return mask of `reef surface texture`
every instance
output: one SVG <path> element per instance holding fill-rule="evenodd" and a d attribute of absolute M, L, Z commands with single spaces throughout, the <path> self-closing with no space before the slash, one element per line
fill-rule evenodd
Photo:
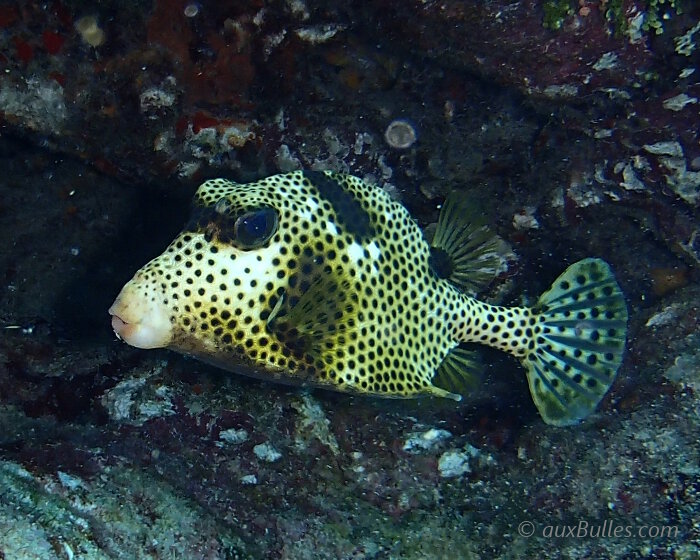
<path fill-rule="evenodd" d="M 322 2 L 298 0 L 223 2 L 56 0 L 0 3 L 0 394 L 0 559 L 147 558 L 411 559 L 438 558 L 700 558 L 700 331 L 699 327 L 700 201 L 700 4 L 691 0 L 549 0 Z M 445 195 L 454 190 L 469 198 L 512 249 L 506 271 L 482 298 L 503 305 L 533 302 L 569 263 L 593 255 L 609 261 L 629 301 L 630 333 L 626 358 L 615 384 L 595 415 L 576 428 L 554 429 L 538 419 L 521 367 L 509 358 L 486 350 L 482 383 L 462 402 L 373 400 L 282 386 L 236 376 L 168 352 L 135 350 L 114 339 L 106 309 L 133 272 L 163 249 L 187 219 L 189 200 L 199 182 L 216 175 L 243 181 L 300 168 L 348 172 L 380 185 L 404 203 L 429 233 Z"/>

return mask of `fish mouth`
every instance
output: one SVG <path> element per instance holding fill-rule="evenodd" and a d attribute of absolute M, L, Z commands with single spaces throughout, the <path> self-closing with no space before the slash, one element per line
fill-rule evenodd
<path fill-rule="evenodd" d="M 111 314 L 111 308 L 110 310 L 111 318 L 111 322 L 112 328 L 117 337 L 121 340 L 123 340 L 121 333 L 127 329 L 129 325 L 116 314 Z"/>
<path fill-rule="evenodd" d="M 108 311 L 111 317 L 111 325 L 114 332 L 119 339 L 132 346 L 143 349 L 165 348 L 172 340 L 172 327 L 164 308 L 134 298 L 132 293 L 120 294 Z"/>
<path fill-rule="evenodd" d="M 139 333 L 139 327 L 138 323 L 131 323 L 126 321 L 115 311 L 116 303 L 108 310 L 111 317 L 111 326 L 117 338 L 133 346 L 141 348 L 147 348 L 151 347 L 150 345 L 146 346 L 143 333 Z"/>

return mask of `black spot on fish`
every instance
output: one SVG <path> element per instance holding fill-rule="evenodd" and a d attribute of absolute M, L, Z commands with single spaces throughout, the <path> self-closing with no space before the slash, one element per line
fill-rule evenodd
<path fill-rule="evenodd" d="M 335 178 L 318 171 L 304 171 L 304 177 L 309 180 L 318 191 L 331 205 L 341 226 L 359 241 L 366 237 L 373 235 L 370 216 L 362 207 L 359 201 Z"/>
<path fill-rule="evenodd" d="M 453 260 L 449 254 L 443 249 L 434 247 L 430 247 L 429 265 L 432 271 L 438 278 L 443 279 L 449 278 L 452 274 L 454 270 Z"/>

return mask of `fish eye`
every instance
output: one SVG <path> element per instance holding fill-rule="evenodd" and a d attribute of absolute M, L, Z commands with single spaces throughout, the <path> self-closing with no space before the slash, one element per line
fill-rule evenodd
<path fill-rule="evenodd" d="M 267 207 L 247 212 L 241 215 L 237 218 L 234 224 L 234 237 L 238 245 L 245 250 L 249 250 L 262 247 L 272 236 L 277 231 L 278 225 L 278 213 L 272 208 Z"/>

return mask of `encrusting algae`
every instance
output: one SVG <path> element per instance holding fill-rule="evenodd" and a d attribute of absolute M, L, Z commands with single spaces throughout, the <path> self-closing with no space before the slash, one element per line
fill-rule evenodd
<path fill-rule="evenodd" d="M 503 350 L 517 357 L 525 367 L 533 400 L 546 423 L 572 425 L 590 414 L 613 383 L 625 347 L 627 312 L 624 298 L 606 262 L 588 258 L 570 266 L 532 308 L 493 306 L 474 299 L 469 293 L 488 284 L 499 271 L 501 240 L 471 219 L 466 204 L 447 199 L 431 245 L 405 209 L 379 188 L 354 177 L 330 172 L 299 171 L 242 184 L 223 179 L 208 180 L 198 188 L 190 221 L 163 254 L 146 264 L 124 287 L 109 311 L 116 335 L 139 349 L 166 347 L 234 371 L 266 379 L 384 397 L 412 397 L 428 395 L 460 399 L 458 391 L 473 377 L 475 359 L 462 343 L 479 343 Z"/>

